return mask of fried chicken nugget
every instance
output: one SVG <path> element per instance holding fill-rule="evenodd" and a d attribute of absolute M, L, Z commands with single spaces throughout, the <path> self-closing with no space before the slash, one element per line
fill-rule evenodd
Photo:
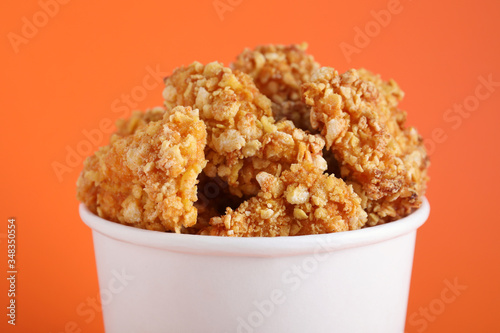
<path fill-rule="evenodd" d="M 196 62 L 189 66 L 177 68 L 172 75 L 165 79 L 165 87 L 163 94 L 167 111 L 178 105 L 197 107 L 200 111 L 200 118 L 207 124 L 207 146 L 219 156 L 216 165 L 231 165 L 238 159 L 251 156 L 261 147 L 260 140 L 264 134 L 264 122 L 273 123 L 270 101 L 257 90 L 250 77 L 242 73 L 234 72 L 217 62 L 210 63 L 205 66 L 200 63 Z"/>
<path fill-rule="evenodd" d="M 114 135 L 110 145 L 103 147 L 85 161 L 82 173 L 77 183 L 77 197 L 93 212 L 106 219 L 135 227 L 153 230 L 181 232 L 182 227 L 190 227 L 197 222 L 197 211 L 193 204 L 197 199 L 197 178 L 206 164 L 204 153 L 206 142 L 206 129 L 204 123 L 199 119 L 198 110 L 176 106 L 170 114 L 165 114 L 161 120 L 153 121 L 137 129 L 131 134 L 126 136 Z"/>
<path fill-rule="evenodd" d="M 331 149 L 341 166 L 341 176 L 353 185 L 355 190 L 362 199 L 362 205 L 368 214 L 368 225 L 375 225 L 398 219 L 407 215 L 420 206 L 427 179 L 428 158 L 423 145 L 423 141 L 414 128 L 404 128 L 405 113 L 397 108 L 397 104 L 403 95 L 396 84 L 383 82 L 379 78 L 364 70 L 360 73 L 353 69 L 341 75 L 332 68 L 323 67 L 312 76 L 311 82 L 303 84 L 303 101 L 311 107 L 311 121 L 313 127 L 320 129 L 326 140 L 327 148 Z"/>
<path fill-rule="evenodd" d="M 428 173 L 428 169 L 430 162 L 421 137 L 415 128 L 405 126 L 407 115 L 405 111 L 398 108 L 398 104 L 404 98 L 404 93 L 394 80 L 383 81 L 380 76 L 365 69 L 361 69 L 357 71 L 361 79 L 372 82 L 385 100 L 387 107 L 378 107 L 379 115 L 383 116 L 380 111 L 389 109 L 390 113 L 386 114 L 386 118 L 382 118 L 389 132 L 401 149 L 401 153 L 404 163 L 412 178 L 415 192 L 421 197 L 425 194 L 427 183 L 429 179 Z M 406 206 L 400 197 L 394 204 L 402 208 L 399 216 L 405 216 L 411 213 L 413 207 Z M 386 208 L 381 207 L 383 211 Z M 389 206 L 389 202 L 385 205 Z"/>
<path fill-rule="evenodd" d="M 255 177 L 261 171 L 278 174 L 294 163 L 302 162 L 305 158 L 326 168 L 326 164 L 321 157 L 324 141 L 320 137 L 307 134 L 294 126 L 291 122 L 282 122 L 276 123 L 272 115 L 270 100 L 260 93 L 249 76 L 239 71 L 233 71 L 216 62 L 205 65 L 195 62 L 189 66 L 176 69 L 165 81 L 166 86 L 163 93 L 167 111 L 178 105 L 200 108 L 200 117 L 206 124 L 208 133 L 206 155 L 209 162 L 204 171 L 206 175 L 213 178 L 218 176 L 229 184 L 231 192 L 239 196 L 257 194 L 259 187 Z"/>
<path fill-rule="evenodd" d="M 279 119 L 286 118 L 294 122 L 295 126 L 305 130 L 314 131 L 309 121 L 310 113 L 309 108 L 301 99 L 301 85 L 305 82 L 309 81 L 313 72 L 320 67 L 318 63 L 314 61 L 314 57 L 306 53 L 307 47 L 306 43 L 301 44 L 283 45 L 265 45 L 257 46 L 254 50 L 246 49 L 238 56 L 236 61 L 231 64 L 231 68 L 239 70 L 248 74 L 252 77 L 258 89 L 265 95 L 270 98 L 273 103 L 272 108 L 275 119 Z"/>
<path fill-rule="evenodd" d="M 249 237 L 269 237 L 317 234 L 359 229 L 366 223 L 366 213 L 361 207 L 361 200 L 351 187 L 346 184 L 343 180 L 331 175 L 324 174 L 311 163 L 306 162 L 302 164 L 294 164 L 278 178 L 266 172 L 261 172 L 257 176 L 261 189 L 258 195 L 246 201 L 235 210 L 228 208 L 225 216 L 211 218 L 210 226 L 202 230 L 200 234 L 207 235 Z"/>
<path fill-rule="evenodd" d="M 216 182 L 202 173 L 198 176 L 198 182 L 197 201 L 193 203 L 197 211 L 197 223 L 191 227 L 182 227 L 181 233 L 187 233 L 196 234 L 201 228 L 209 225 L 209 221 L 212 217 L 220 215 L 224 211 L 218 208 L 224 204 L 226 208 L 228 202 L 235 200 L 235 197 L 230 195 L 227 189 L 228 185 L 224 183 L 220 179 Z M 122 137 L 134 134 L 137 130 L 146 126 L 151 122 L 161 120 L 164 116 L 166 111 L 164 107 L 157 107 L 149 109 L 144 112 L 138 111 L 134 111 L 130 117 L 125 119 L 118 119 L 116 123 L 117 131 L 113 134 Z"/>

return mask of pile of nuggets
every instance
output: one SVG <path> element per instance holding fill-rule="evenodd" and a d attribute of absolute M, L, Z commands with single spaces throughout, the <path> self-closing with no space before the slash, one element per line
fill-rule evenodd
<path fill-rule="evenodd" d="M 225 236 L 262 236 L 267 237 L 318 234 L 360 229 L 400 219 L 419 207 L 426 188 L 429 161 L 422 140 L 415 128 L 405 127 L 406 113 L 397 107 L 404 94 L 393 80 L 386 81 L 366 70 L 350 70 L 342 74 L 329 67 L 322 67 L 306 52 L 307 44 L 295 45 L 266 45 L 244 50 L 228 68 L 216 61 L 205 65 L 198 62 L 177 69 L 165 79 L 164 106 L 133 114 L 129 119 L 120 119 L 108 146 L 103 147 L 85 161 L 83 170 L 77 184 L 77 196 L 90 210 L 104 219 L 144 229 L 182 233 Z"/>

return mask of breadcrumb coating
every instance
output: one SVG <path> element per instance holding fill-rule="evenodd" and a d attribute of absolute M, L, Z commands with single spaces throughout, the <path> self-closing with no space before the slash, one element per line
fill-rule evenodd
<path fill-rule="evenodd" d="M 404 92 L 400 88 L 398 84 L 392 79 L 385 81 L 377 74 L 375 74 L 368 70 L 363 68 L 357 70 L 357 74 L 362 80 L 370 82 L 374 85 L 385 100 L 387 104 L 391 110 L 395 110 L 399 103 L 404 97 Z M 405 115 L 407 114 L 403 111 L 399 110 Z M 401 119 L 404 124 L 405 118 Z"/>
<path fill-rule="evenodd" d="M 289 169 L 292 164 L 308 162 L 314 164 L 318 170 L 323 171 L 327 170 L 327 164 L 322 155 L 322 151 L 325 144 L 324 140 L 318 135 L 312 135 L 307 133 L 300 129 L 296 128 L 292 122 L 288 120 L 282 120 L 274 124 L 269 124 L 269 127 L 262 139 L 262 147 L 258 150 L 254 156 L 243 159 L 241 164 L 241 169 L 229 175 L 229 184 L 234 185 L 230 188 L 230 192 L 240 197 L 244 195 L 256 195 L 261 187 L 255 177 L 261 172 L 266 172 L 279 177 L 282 171 Z M 238 175 L 237 179 L 230 176 Z"/>
<path fill-rule="evenodd" d="M 415 127 L 405 127 L 406 117 L 406 111 L 399 109 L 398 104 L 404 98 L 404 93 L 394 80 L 383 81 L 380 76 L 365 69 L 359 69 L 358 73 L 361 79 L 373 83 L 384 99 L 387 107 L 380 107 L 376 110 L 385 110 L 389 109 L 391 113 L 386 113 L 382 121 L 385 123 L 386 127 L 393 138 L 401 149 L 401 155 L 407 171 L 407 175 L 413 185 L 412 188 L 418 195 L 415 208 L 406 203 L 404 198 L 398 198 L 394 202 L 381 200 L 374 202 L 367 202 L 367 211 L 372 211 L 376 209 L 382 212 L 395 210 L 396 219 L 409 215 L 413 209 L 419 207 L 421 203 L 421 199 L 425 194 L 427 182 L 429 181 L 428 170 L 430 162 L 421 137 Z M 380 220 L 377 219 L 378 216 L 372 216 L 369 220 L 369 225 L 374 225 L 394 220 L 390 216 Z M 364 197 L 362 193 L 359 194 Z"/>
<path fill-rule="evenodd" d="M 231 68 L 239 70 L 248 74 L 252 77 L 258 89 L 273 102 L 272 106 L 273 114 L 277 120 L 284 118 L 291 120 L 298 127 L 305 130 L 313 131 L 309 118 L 309 108 L 301 99 L 301 85 L 310 80 L 312 73 L 320 67 L 318 63 L 314 61 L 314 57 L 306 53 L 307 47 L 306 43 L 301 44 L 283 45 L 261 45 L 252 50 L 246 49 L 238 56 L 236 61 L 231 64 Z"/>
<path fill-rule="evenodd" d="M 156 107 L 154 108 L 148 109 L 144 112 L 138 111 L 134 111 L 130 117 L 126 119 L 121 118 L 116 121 L 116 125 L 117 129 L 115 134 L 121 137 L 133 134 L 140 128 L 144 127 L 152 121 L 157 121 L 162 120 L 165 112 L 165 107 Z"/>
<path fill-rule="evenodd" d="M 321 134 L 325 137 L 327 148 L 331 149 L 340 164 L 341 176 L 352 185 L 361 198 L 363 207 L 368 213 L 368 225 L 374 225 L 398 219 L 407 215 L 415 208 L 420 206 L 427 179 L 428 158 L 421 138 L 414 128 L 404 128 L 405 113 L 396 107 L 403 94 L 394 82 L 385 82 L 367 71 L 362 70 L 360 75 L 354 68 L 341 75 L 332 68 L 323 67 L 312 75 L 311 81 L 303 85 L 303 101 L 311 106 L 311 122 L 313 127 L 321 130 Z"/>
<path fill-rule="evenodd" d="M 320 165 L 325 165 L 321 157 L 324 140 L 298 129 L 290 122 L 275 123 L 271 110 L 271 101 L 261 94 L 249 76 L 239 71 L 233 71 L 217 62 L 205 65 L 195 62 L 189 66 L 176 69 L 165 81 L 166 86 L 163 93 L 167 111 L 177 105 L 192 106 L 200 109 L 200 117 L 207 126 L 207 141 L 206 156 L 209 161 L 203 173 L 210 177 L 219 177 L 229 184 L 231 192 L 239 196 L 256 194 L 259 188 L 255 178 L 258 172 L 264 171 L 278 175 L 292 164 L 308 160 L 313 161 Z"/>
<path fill-rule="evenodd" d="M 131 134 L 125 136 L 113 135 L 111 144 L 102 148 L 85 161 L 82 173 L 77 183 L 77 198 L 84 203 L 93 212 L 105 219 L 136 227 L 153 230 L 181 232 L 182 227 L 191 227 L 197 222 L 197 211 L 193 204 L 197 199 L 197 178 L 206 164 L 204 153 L 206 142 L 206 129 L 204 123 L 199 119 L 198 110 L 176 106 L 169 115 L 165 113 L 162 119 L 132 130 L 133 126 L 126 131 Z M 142 118 L 136 114 L 132 119 Z"/>
<path fill-rule="evenodd" d="M 197 222 L 194 226 L 187 228 L 182 228 L 181 232 L 195 234 L 202 228 L 208 226 L 209 221 L 212 217 L 222 215 L 227 207 L 236 207 L 243 202 L 243 199 L 231 194 L 229 188 L 228 184 L 218 177 L 211 178 L 202 173 L 198 177 L 198 187 L 197 196 L 198 200 L 194 204 L 198 212 Z M 129 119 L 120 119 L 116 121 L 117 131 L 113 134 L 121 137 L 133 134 L 139 129 L 145 127 L 152 121 L 157 121 L 162 119 L 166 111 L 164 107 L 158 107 L 149 109 L 144 112 L 134 111 Z"/>
<path fill-rule="evenodd" d="M 324 174 L 311 163 L 293 164 L 289 170 L 284 171 L 279 178 L 265 172 L 260 172 L 257 176 L 261 189 L 258 195 L 244 202 L 235 210 L 228 208 L 225 216 L 211 218 L 210 226 L 200 231 L 201 235 L 210 235 L 240 237 L 268 237 L 318 234 L 360 229 L 366 222 L 366 214 L 361 207 L 361 201 L 357 194 L 343 180 L 331 175 Z"/>
<path fill-rule="evenodd" d="M 405 94 L 394 80 L 387 81 L 365 69 L 352 69 L 341 75 L 331 67 L 321 67 L 306 51 L 307 43 L 288 45 L 263 45 L 244 50 L 229 68 L 216 61 L 205 65 L 197 62 L 176 69 L 165 81 L 164 106 L 133 113 L 128 119 L 119 119 L 109 145 L 101 148 L 84 162 L 84 168 L 77 182 L 77 197 L 94 213 L 108 220 L 144 229 L 194 234 L 245 237 L 266 237 L 317 234 L 359 229 L 400 219 L 419 207 L 426 188 L 429 160 L 421 138 L 415 128 L 406 126 L 406 112 L 398 107 Z"/>

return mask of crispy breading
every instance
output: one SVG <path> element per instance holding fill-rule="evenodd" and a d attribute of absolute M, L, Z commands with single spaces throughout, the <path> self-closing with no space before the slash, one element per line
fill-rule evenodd
<path fill-rule="evenodd" d="M 201 173 L 198 177 L 198 191 L 197 196 L 198 200 L 193 203 L 196 208 L 198 213 L 197 223 L 193 226 L 188 228 L 182 228 L 181 232 L 195 234 L 202 228 L 208 226 L 209 221 L 212 217 L 222 215 L 227 207 L 236 207 L 243 202 L 243 199 L 231 194 L 229 188 L 228 184 L 218 177 L 210 178 L 205 173 Z M 134 111 L 130 117 L 126 119 L 118 119 L 116 123 L 117 127 L 117 131 L 113 135 L 111 141 L 116 140 L 117 138 L 133 134 L 139 129 L 145 127 L 152 121 L 156 121 L 162 119 L 166 111 L 164 107 L 158 107 L 149 109 L 144 112 Z"/>
<path fill-rule="evenodd" d="M 176 69 L 173 74 L 165 79 L 165 87 L 163 94 L 167 110 L 179 105 L 197 107 L 200 111 L 200 118 L 206 123 L 208 135 L 207 140 L 207 147 L 222 156 L 223 160 L 215 163 L 231 165 L 239 159 L 253 155 L 260 146 L 259 141 L 264 134 L 263 122 L 273 123 L 270 101 L 257 90 L 250 77 L 242 73 L 234 73 L 228 68 L 217 62 L 210 63 L 205 66 L 196 62 L 189 66 Z"/>
<path fill-rule="evenodd" d="M 421 138 L 414 128 L 404 128 L 405 113 L 396 107 L 403 95 L 396 84 L 384 82 L 372 74 L 364 70 L 360 74 L 354 69 L 340 75 L 332 68 L 323 67 L 312 76 L 311 81 L 303 85 L 303 101 L 311 106 L 311 122 L 313 127 L 320 129 L 326 141 L 327 148 L 331 149 L 341 166 L 341 176 L 352 185 L 362 199 L 362 204 L 368 215 L 368 225 L 374 225 L 398 219 L 407 215 L 415 208 L 420 206 L 427 179 L 428 158 Z"/>
<path fill-rule="evenodd" d="M 341 179 L 325 174 L 312 164 L 307 162 L 302 164 L 294 164 L 278 178 L 266 172 L 261 172 L 257 176 L 261 189 L 258 195 L 244 202 L 235 210 L 228 208 L 225 216 L 211 218 L 211 226 L 202 230 L 199 234 L 206 235 L 245 237 L 264 237 L 287 236 L 327 233 L 359 229 L 366 223 L 366 214 L 360 205 L 361 201 L 357 194 Z"/>
<path fill-rule="evenodd" d="M 257 194 L 258 186 L 255 178 L 258 172 L 264 171 L 279 175 L 281 171 L 287 169 L 291 164 L 301 162 L 305 159 L 315 162 L 319 165 L 327 165 L 322 161 L 321 152 L 324 142 L 320 137 L 307 134 L 289 122 L 276 123 L 272 115 L 270 100 L 260 93 L 249 76 L 239 71 L 233 71 L 216 62 L 205 65 L 195 62 L 189 66 L 176 69 L 165 81 L 166 86 L 163 94 L 167 111 L 177 105 L 192 106 L 200 109 L 200 118 L 206 123 L 208 135 L 207 140 L 206 156 L 209 162 L 203 172 L 210 177 L 220 177 L 230 185 L 231 192 L 239 196 Z"/>
<path fill-rule="evenodd" d="M 77 196 L 91 211 L 108 220 L 145 229 L 183 233 L 229 236 L 279 236 L 317 234 L 357 229 L 392 221 L 404 217 L 420 206 L 426 187 L 429 160 L 421 137 L 414 128 L 405 126 L 406 112 L 398 108 L 404 94 L 394 80 L 385 81 L 379 76 L 364 69 L 352 70 L 340 75 L 332 68 L 322 67 L 306 52 L 307 44 L 297 45 L 261 45 L 252 50 L 246 48 L 229 68 L 216 61 L 205 65 L 197 62 L 177 69 L 165 79 L 164 106 L 134 113 L 127 119 L 119 119 L 109 144 L 87 159 L 77 184 Z"/>
<path fill-rule="evenodd" d="M 404 198 L 399 198 L 394 201 L 380 200 L 373 202 L 367 202 L 367 211 L 377 210 L 379 213 L 396 211 L 378 221 L 377 216 L 373 215 L 369 219 L 369 225 L 374 225 L 394 220 L 393 215 L 398 219 L 410 214 L 414 208 L 420 206 L 420 201 L 425 193 L 427 184 L 429 177 L 427 172 L 430 162 L 421 137 L 415 127 L 405 127 L 406 117 L 406 111 L 399 109 L 398 104 L 404 98 L 404 93 L 394 80 L 383 81 L 380 76 L 365 69 L 361 69 L 357 71 L 361 79 L 373 83 L 384 99 L 386 104 L 390 111 L 382 121 L 397 144 L 401 149 L 401 155 L 409 177 L 414 191 L 418 196 L 417 206 L 409 205 Z M 388 108 L 380 107 L 376 110 L 383 110 Z M 362 199 L 364 194 L 360 192 Z"/>
<path fill-rule="evenodd" d="M 275 119 L 279 119 L 286 118 L 294 122 L 295 125 L 301 129 L 313 131 L 309 118 L 309 108 L 301 99 L 301 85 L 305 82 L 309 81 L 313 71 L 319 68 L 319 64 L 315 62 L 313 56 L 306 53 L 307 47 L 306 43 L 301 44 L 283 45 L 265 45 L 257 46 L 254 50 L 246 49 L 237 56 L 237 60 L 231 64 L 231 68 L 239 70 L 248 74 L 252 77 L 258 89 L 265 95 L 270 98 L 273 103 L 272 108 Z"/>
<path fill-rule="evenodd" d="M 165 112 L 165 107 L 156 107 L 154 108 L 148 109 L 144 112 L 138 111 L 134 111 L 130 117 L 125 119 L 121 118 L 116 121 L 116 125 L 117 129 L 115 134 L 121 137 L 133 134 L 137 131 L 136 130 L 145 126 L 152 121 L 157 121 L 162 120 Z"/>
<path fill-rule="evenodd" d="M 370 82 L 374 84 L 377 89 L 382 95 L 390 109 L 393 110 L 397 107 L 399 103 L 404 97 L 404 92 L 400 88 L 396 81 L 392 79 L 385 81 L 377 74 L 373 73 L 366 69 L 362 68 L 357 70 L 357 74 L 362 80 Z M 404 124 L 404 122 L 407 118 L 401 119 Z M 400 110 L 406 116 L 405 112 L 401 110 Z"/>
<path fill-rule="evenodd" d="M 242 160 L 241 167 L 237 172 L 238 177 L 235 181 L 229 177 L 229 184 L 239 184 L 230 187 L 230 192 L 238 196 L 249 195 L 253 195 L 257 194 L 260 188 L 256 178 L 257 174 L 264 171 L 279 177 L 282 171 L 289 169 L 292 164 L 307 162 L 312 163 L 321 171 L 327 170 L 327 164 L 322 155 L 322 151 L 325 144 L 324 140 L 318 135 L 312 135 L 307 133 L 300 129 L 296 128 L 292 122 L 288 120 L 281 120 L 275 124 L 271 124 L 262 139 L 262 145 L 255 155 Z"/>
<path fill-rule="evenodd" d="M 124 136 L 115 135 L 110 145 L 103 147 L 85 161 L 82 173 L 77 183 L 77 197 L 93 212 L 106 219 L 128 225 L 151 230 L 180 232 L 182 227 L 189 227 L 195 225 L 197 218 L 197 211 L 193 204 L 197 199 L 197 178 L 206 164 L 204 153 L 206 142 L 206 128 L 203 122 L 199 119 L 198 110 L 193 110 L 189 107 L 176 107 L 169 114 L 165 114 L 161 120 L 151 122 L 134 130 L 132 134 Z"/>

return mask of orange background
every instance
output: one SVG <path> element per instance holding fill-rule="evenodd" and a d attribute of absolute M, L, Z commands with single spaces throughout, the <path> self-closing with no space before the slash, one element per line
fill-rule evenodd
<path fill-rule="evenodd" d="M 0 332 L 103 332 L 102 318 L 98 310 L 94 319 L 77 315 L 76 307 L 99 294 L 90 230 L 79 220 L 74 185 L 82 166 L 78 158 L 57 178 L 53 163 L 66 164 L 67 148 L 79 149 L 87 156 L 84 130 L 96 131 L 102 123 L 129 114 L 131 109 L 122 98 L 132 93 L 131 105 L 139 109 L 162 104 L 162 85 L 148 76 L 148 69 L 158 68 L 166 75 L 176 67 L 197 60 L 205 63 L 216 59 L 228 65 L 243 48 L 265 43 L 291 43 L 308 41 L 310 51 L 320 63 L 344 71 L 352 67 L 365 67 L 397 81 L 406 93 L 402 108 L 409 111 L 409 124 L 416 126 L 426 139 L 431 155 L 431 180 L 427 196 L 431 204 L 431 217 L 418 233 L 406 332 L 500 332 L 500 287 L 498 193 L 499 186 L 500 86 L 481 87 L 480 77 L 500 82 L 499 1 L 459 1 L 401 0 L 396 7 L 386 1 L 272 1 L 258 0 L 120 1 L 74 0 L 51 8 L 54 15 L 45 22 L 41 3 L 53 4 L 53 0 L 25 1 L 3 0 L 0 12 L 1 101 L 0 141 L 1 153 L 0 230 L 1 252 L 6 253 L 7 217 L 17 218 L 17 304 L 17 326 L 6 325 L 7 285 L 3 277 L 0 283 Z M 443 303 L 442 292 L 450 301 L 447 284 L 455 282 L 468 288 L 459 291 L 452 301 Z M 377 24 L 372 13 L 395 8 L 388 24 Z M 465 102 L 472 111 L 460 115 L 447 110 Z M 370 29 L 368 41 L 356 36 L 358 30 Z M 218 15 L 213 3 L 227 4 L 226 11 Z M 92 151 L 107 141 L 109 134 L 105 136 L 90 146 Z M 347 57 L 342 50 L 348 44 L 358 49 Z M 28 37 L 13 46 L 11 39 L 24 33 Z M 483 94 L 478 105 L 473 105 L 476 88 Z M 23 18 L 40 25 L 30 32 Z M 1 254 L 0 269 L 5 273 L 7 256 Z M 420 313 L 430 307 L 427 317 Z"/>

